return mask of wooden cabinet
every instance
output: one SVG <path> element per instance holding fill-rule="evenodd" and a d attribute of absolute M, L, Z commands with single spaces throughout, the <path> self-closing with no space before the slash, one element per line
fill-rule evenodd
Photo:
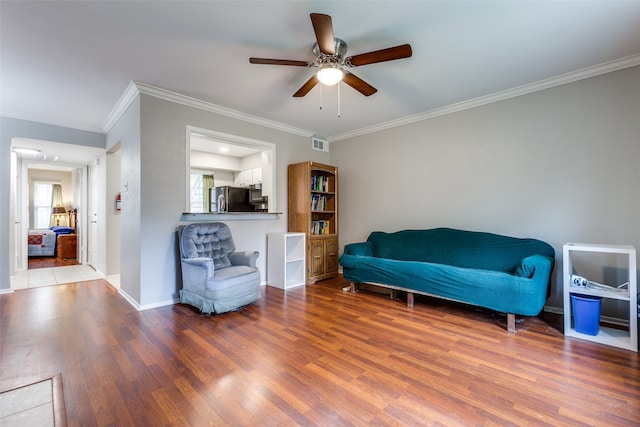
<path fill-rule="evenodd" d="M 76 234 L 62 234 L 57 237 L 57 258 L 61 261 L 65 259 L 75 259 L 77 255 L 77 238 Z"/>
<path fill-rule="evenodd" d="M 337 276 L 338 270 L 338 174 L 337 167 L 314 162 L 309 161 L 290 165 L 288 171 L 288 232 L 301 232 L 306 234 L 307 239 L 307 283 L 311 284 L 317 281 Z"/>
<path fill-rule="evenodd" d="M 310 260 L 311 265 L 309 275 L 317 280 L 321 280 L 323 278 L 334 277 L 338 270 L 338 243 L 337 238 L 329 237 L 322 237 L 318 238 L 313 238 L 309 244 Z"/>

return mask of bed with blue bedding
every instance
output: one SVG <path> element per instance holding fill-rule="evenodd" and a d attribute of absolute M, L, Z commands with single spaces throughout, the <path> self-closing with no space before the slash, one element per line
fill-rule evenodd
<path fill-rule="evenodd" d="M 74 234 L 74 228 L 65 226 L 54 226 L 49 229 L 32 229 L 28 231 L 28 256 L 55 256 L 57 244 L 57 236 L 63 234 Z"/>
<path fill-rule="evenodd" d="M 55 254 L 57 235 L 54 231 L 46 229 L 33 229 L 28 231 L 28 256 L 54 256 Z"/>

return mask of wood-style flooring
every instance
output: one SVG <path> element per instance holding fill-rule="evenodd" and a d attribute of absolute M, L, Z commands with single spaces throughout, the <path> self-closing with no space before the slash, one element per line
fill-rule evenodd
<path fill-rule="evenodd" d="M 28 269 L 33 269 L 46 268 L 66 266 L 79 264 L 75 258 L 71 259 L 66 259 L 60 260 L 54 256 L 47 257 L 28 257 Z"/>
<path fill-rule="evenodd" d="M 402 301 L 367 292 L 352 294 L 341 289 L 348 284 L 340 278 L 286 291 L 265 286 L 260 301 L 238 312 L 208 317 L 188 306 L 176 305 L 138 312 L 102 280 L 26 290 L 0 295 L 0 390 L 61 373 L 69 426 L 297 426 L 393 426 L 397 425 L 474 426 L 637 426 L 640 422 L 640 360 L 637 353 L 563 336 L 556 321 L 551 324 L 538 317 L 519 319 L 516 335 L 505 332 L 505 316 L 471 307 L 418 296 L 412 310 Z"/>

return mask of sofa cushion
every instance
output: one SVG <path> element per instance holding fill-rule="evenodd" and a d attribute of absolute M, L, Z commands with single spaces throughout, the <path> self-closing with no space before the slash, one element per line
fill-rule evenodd
<path fill-rule="evenodd" d="M 535 239 L 523 239 L 483 232 L 470 231 L 447 228 L 437 228 L 425 230 L 406 230 L 390 233 L 375 231 L 369 236 L 368 241 L 373 245 L 374 257 L 406 261 L 416 261 L 450 265 L 465 268 L 479 269 L 508 272 L 513 274 L 524 258 L 534 254 L 538 254 L 554 258 L 555 252 L 552 247 L 546 243 Z M 523 277 L 533 273 L 529 271 L 519 271 Z"/>

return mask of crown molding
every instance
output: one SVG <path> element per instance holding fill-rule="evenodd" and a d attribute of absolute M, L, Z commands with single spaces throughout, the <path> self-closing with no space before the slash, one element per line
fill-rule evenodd
<path fill-rule="evenodd" d="M 75 122 L 59 120 L 53 120 L 49 118 L 8 110 L 0 110 L 0 116 L 3 117 L 40 123 L 55 126 L 69 128 L 88 132 L 104 134 L 105 132 L 100 128 L 91 127 Z"/>
<path fill-rule="evenodd" d="M 144 94 L 183 105 L 218 114 L 250 123 L 297 135 L 305 137 L 311 137 L 314 132 L 247 114 L 211 103 L 147 84 L 142 82 L 132 81 L 116 105 L 103 124 L 103 128 L 104 132 L 108 132 L 117 121 L 138 94 Z"/>
<path fill-rule="evenodd" d="M 363 128 L 335 135 L 328 138 L 329 142 L 339 141 L 421 121 L 473 108 L 529 94 L 570 83 L 608 73 L 640 65 L 640 53 L 631 56 L 589 67 L 529 84 L 509 89 L 447 106 L 408 116 Z"/>
<path fill-rule="evenodd" d="M 133 101 L 138 95 L 140 93 L 134 81 L 131 81 L 128 86 L 102 124 L 102 128 L 105 133 L 108 133 L 122 115 Z"/>

